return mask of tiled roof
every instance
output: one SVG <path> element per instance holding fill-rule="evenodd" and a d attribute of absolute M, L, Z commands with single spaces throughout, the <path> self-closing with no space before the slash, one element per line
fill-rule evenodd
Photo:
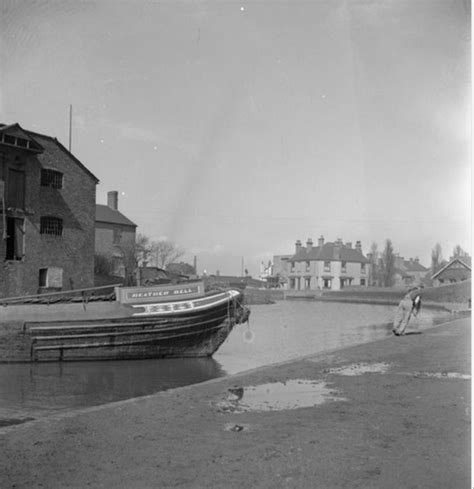
<path fill-rule="evenodd" d="M 123 225 L 136 227 L 138 226 L 126 217 L 119 211 L 113 209 L 106 205 L 96 204 L 96 222 L 100 222 L 107 223 Z"/>
<path fill-rule="evenodd" d="M 364 263 L 368 263 L 367 258 L 358 250 L 354 248 L 349 248 L 344 245 L 337 245 L 331 242 L 327 242 L 322 246 L 314 246 L 308 251 L 307 247 L 301 247 L 300 250 L 289 259 L 291 261 L 340 261 Z"/>
<path fill-rule="evenodd" d="M 405 260 L 403 263 L 405 269 L 409 272 L 427 272 L 429 269 L 420 264 L 420 263 L 413 260 Z"/>
<path fill-rule="evenodd" d="M 471 270 L 471 257 L 469 256 L 466 256 L 462 257 L 456 257 L 452 259 L 443 267 L 437 272 L 433 275 L 433 279 L 440 275 L 442 272 L 451 267 L 452 264 L 458 261 L 470 270 Z"/>

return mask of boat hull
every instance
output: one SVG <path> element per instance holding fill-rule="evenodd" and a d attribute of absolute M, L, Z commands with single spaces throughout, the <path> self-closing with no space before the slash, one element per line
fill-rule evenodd
<path fill-rule="evenodd" d="M 230 291 L 196 299 L 152 304 L 131 305 L 127 310 L 128 314 L 121 317 L 86 317 L 79 319 L 56 320 L 25 321 L 16 328 L 17 335 L 16 344 L 20 346 L 16 358 L 3 358 L 4 361 L 84 361 L 165 358 L 209 357 L 218 349 L 228 336 L 235 325 L 248 319 L 248 311 L 242 304 L 242 295 L 236 291 Z M 0 344 L 0 356 L 2 351 Z"/>

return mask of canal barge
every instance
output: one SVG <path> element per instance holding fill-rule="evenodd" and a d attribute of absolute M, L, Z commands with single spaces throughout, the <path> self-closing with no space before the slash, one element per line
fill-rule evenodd
<path fill-rule="evenodd" d="M 241 291 L 231 289 L 205 293 L 203 281 L 183 284 L 145 287 L 116 287 L 110 296 L 92 295 L 90 288 L 79 291 L 65 301 L 64 294 L 49 294 L 0 300 L 0 361 L 9 362 L 125 360 L 134 359 L 202 357 L 210 357 L 226 339 L 235 325 L 247 321 L 250 313 L 243 303 L 243 295 Z"/>

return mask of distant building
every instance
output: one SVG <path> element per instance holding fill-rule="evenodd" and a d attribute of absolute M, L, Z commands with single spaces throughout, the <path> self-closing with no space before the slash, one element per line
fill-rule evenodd
<path fill-rule="evenodd" d="M 322 235 L 318 241 L 318 245 L 314 246 L 311 239 L 307 240 L 306 247 L 302 246 L 301 241 L 297 241 L 295 247 L 295 254 L 287 260 L 289 265 L 288 280 L 288 290 L 316 290 L 323 289 L 340 290 L 347 286 L 368 286 L 369 264 L 361 249 L 361 242 L 357 241 L 354 249 L 351 242 L 344 244 L 340 238 L 335 242 L 325 242 Z"/>
<path fill-rule="evenodd" d="M 94 231 L 96 187 L 98 179 L 71 153 L 55 138 L 23 129 L 19 123 L 8 125 L 0 124 L 0 254 L 2 258 L 0 268 L 0 297 L 7 297 L 90 287 L 94 286 Z"/>
<path fill-rule="evenodd" d="M 287 254 L 289 255 L 274 255 L 273 258 L 271 270 L 271 275 L 267 277 L 267 281 L 270 287 L 286 288 L 288 284 L 289 270 L 289 264 L 288 260 L 294 255 Z"/>
<path fill-rule="evenodd" d="M 126 273 L 127 263 L 135 252 L 136 234 L 137 225 L 121 213 L 118 209 L 118 191 L 110 191 L 107 196 L 108 200 L 107 205 L 96 204 L 95 232 L 95 253 L 108 258 L 113 262 L 113 270 L 112 274 L 116 276 L 125 277 Z"/>
<path fill-rule="evenodd" d="M 471 279 L 471 256 L 464 256 L 462 257 L 453 257 L 448 263 L 432 276 L 433 285 L 438 286 L 446 284 L 459 282 Z"/>
<path fill-rule="evenodd" d="M 402 257 L 396 255 L 395 262 L 394 285 L 399 286 L 405 286 L 417 284 L 421 284 L 430 270 L 422 265 L 421 265 L 418 258 L 406 260 Z"/>

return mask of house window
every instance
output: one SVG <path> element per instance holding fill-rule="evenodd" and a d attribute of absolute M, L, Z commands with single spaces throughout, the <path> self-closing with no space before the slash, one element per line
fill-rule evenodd
<path fill-rule="evenodd" d="M 366 280 L 364 279 L 360 279 L 360 285 L 365 286 L 366 284 Z"/>
<path fill-rule="evenodd" d="M 24 208 L 25 200 L 25 172 L 14 169 L 9 169 L 8 172 L 7 189 L 6 202 L 6 206 L 11 208 L 22 209 Z"/>
<path fill-rule="evenodd" d="M 346 263 L 347 262 L 343 261 L 341 263 L 341 272 L 346 272 Z"/>
<path fill-rule="evenodd" d="M 361 263 L 361 274 L 365 274 L 366 272 L 366 265 L 365 263 Z"/>
<path fill-rule="evenodd" d="M 63 269 L 58 267 L 51 267 L 47 268 L 41 268 L 39 271 L 39 287 L 61 289 L 63 285 Z"/>
<path fill-rule="evenodd" d="M 55 217 L 50 216 L 41 217 L 40 224 L 40 233 L 45 234 L 57 236 L 62 236 L 63 230 L 63 223 L 62 219 Z"/>
<path fill-rule="evenodd" d="M 113 243 L 115 244 L 119 244 L 121 243 L 122 235 L 122 229 L 118 227 L 117 227 L 113 229 Z"/>
<path fill-rule="evenodd" d="M 310 289 L 311 287 L 311 279 L 309 278 L 305 278 L 305 289 Z"/>
<path fill-rule="evenodd" d="M 310 262 L 308 261 L 306 261 L 306 272 L 309 272 L 310 270 Z"/>
<path fill-rule="evenodd" d="M 290 267 L 290 271 L 293 272 L 295 271 L 295 262 L 291 262 Z"/>
<path fill-rule="evenodd" d="M 331 279 L 323 279 L 323 288 L 326 289 L 331 289 L 332 282 Z"/>
<path fill-rule="evenodd" d="M 6 223 L 6 253 L 5 260 L 22 260 L 24 253 L 24 220 L 16 218 L 7 218 Z"/>
<path fill-rule="evenodd" d="M 41 186 L 54 188 L 59 189 L 63 187 L 63 174 L 58 171 L 50 169 L 41 169 Z"/>
<path fill-rule="evenodd" d="M 329 272 L 331 271 L 331 262 L 329 261 L 325 261 L 324 264 L 324 271 Z"/>

